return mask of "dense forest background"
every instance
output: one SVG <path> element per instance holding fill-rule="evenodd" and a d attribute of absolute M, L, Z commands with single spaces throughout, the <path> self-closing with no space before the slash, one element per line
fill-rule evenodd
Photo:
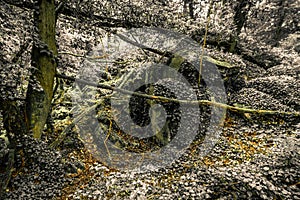
<path fill-rule="evenodd" d="M 300 60 L 299 56 L 300 46 L 299 20 L 300 4 L 298 0 L 250 0 L 232 1 L 220 0 L 122 1 L 100 1 L 96 0 L 68 1 L 41 0 L 31 1 L 1 0 L 0 45 L 0 122 L 0 176 L 0 199 L 188 199 L 300 199 L 299 183 L 300 163 L 299 146 L 300 122 L 299 118 L 300 106 Z M 204 156 L 199 155 L 203 135 L 199 134 L 178 160 L 166 167 L 150 171 L 122 170 L 111 167 L 95 154 L 80 133 L 79 123 L 81 114 L 75 116 L 72 101 L 75 78 L 83 65 L 93 65 L 105 60 L 98 51 L 104 38 L 138 28 L 150 28 L 156 27 L 173 31 L 187 36 L 204 49 L 209 59 L 204 62 L 216 64 L 224 83 L 227 101 L 227 109 L 226 116 L 218 142 L 210 153 Z M 123 74 L 137 70 L 147 61 L 161 62 L 172 67 L 175 55 L 150 49 L 141 51 L 127 53 L 114 60 L 106 61 L 106 67 L 98 83 L 109 87 L 99 89 L 100 97 L 110 96 L 114 88 L 127 81 Z M 139 148 L 145 151 L 157 145 L 163 145 L 168 140 L 157 136 L 159 143 L 155 140 L 136 144 L 136 140 L 117 135 L 117 128 L 113 126 L 113 134 L 108 139 L 114 142 L 118 147 L 129 148 L 133 151 Z M 105 130 L 109 130 L 111 119 L 108 103 L 102 103 L 97 106 L 98 118 Z M 205 91 L 205 83 L 200 82 L 198 99 L 213 101 Z M 210 109 L 209 105 L 202 105 L 200 118 L 206 124 Z M 189 64 L 181 61 L 178 66 L 182 73 L 189 72 Z M 157 86 L 154 90 L 154 95 L 159 96 L 167 95 Z M 143 119 L 144 113 L 137 107 L 138 118 Z M 178 104 L 174 103 L 169 105 L 173 109 Z M 92 86 L 92 82 L 82 84 Z M 81 111 L 88 109 L 90 104 Z"/>

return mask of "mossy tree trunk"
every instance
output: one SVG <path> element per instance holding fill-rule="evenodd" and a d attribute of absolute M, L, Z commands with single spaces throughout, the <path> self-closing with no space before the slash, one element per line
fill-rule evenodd
<path fill-rule="evenodd" d="M 55 37 L 56 20 L 55 19 L 55 7 L 54 0 L 38 0 L 36 9 L 34 12 L 34 20 L 37 33 L 34 37 L 34 45 L 32 51 L 32 63 L 33 69 L 27 93 L 26 106 L 27 124 L 29 128 L 33 133 L 33 138 L 40 138 L 46 122 L 50 109 L 53 93 L 54 77 L 56 72 L 57 62 L 56 64 L 57 49 Z"/>

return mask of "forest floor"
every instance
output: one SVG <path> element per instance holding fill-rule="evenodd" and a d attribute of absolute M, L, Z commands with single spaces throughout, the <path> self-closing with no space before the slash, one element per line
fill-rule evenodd
<path fill-rule="evenodd" d="M 220 139 L 209 154 L 203 157 L 198 156 L 199 148 L 195 142 L 179 159 L 169 166 L 151 171 L 144 171 L 132 170 L 124 171 L 112 168 L 103 164 L 95 159 L 91 153 L 85 149 L 75 133 L 68 134 L 63 143 L 56 151 L 49 149 L 48 144 L 53 140 L 53 136 L 44 138 L 43 142 L 34 141 L 28 137 L 28 144 L 36 143 L 35 149 L 30 145 L 24 147 L 24 151 L 31 152 L 32 156 L 28 168 L 23 162 L 23 166 L 19 171 L 15 171 L 6 193 L 3 199 L 36 199 L 40 198 L 73 199 L 300 199 L 300 140 L 300 119 L 295 117 L 280 115 L 262 115 L 237 113 L 228 111 Z M 292 112 L 299 110 L 299 100 L 300 93 L 299 70 L 294 66 L 289 67 L 275 66 L 266 70 L 260 69 L 255 76 L 242 87 L 238 92 L 231 94 L 228 104 L 232 105 L 237 103 L 258 109 L 264 109 L 283 110 Z M 61 126 L 56 125 L 56 131 L 70 123 L 70 120 L 63 120 Z"/>
<path fill-rule="evenodd" d="M 70 113 L 72 106 L 67 96 L 68 91 L 63 91 L 62 101 L 54 102 L 52 116 L 54 121 L 53 134 L 44 135 L 41 141 L 37 141 L 28 136 L 24 136 L 17 152 L 16 163 L 17 168 L 13 171 L 11 180 L 2 198 L 7 200 L 26 199 L 300 199 L 300 121 L 299 116 L 286 115 L 265 115 L 227 111 L 225 122 L 220 137 L 211 152 L 205 156 L 199 156 L 199 144 L 196 140 L 180 157 L 168 166 L 153 171 L 125 170 L 119 170 L 104 164 L 93 156 L 91 152 L 86 149 L 78 134 L 75 130 L 68 132 L 62 144 L 53 150 L 49 146 L 60 133 L 73 122 Z M 283 13 L 281 8 L 276 9 L 272 2 L 262 1 L 262 4 L 252 10 L 254 14 L 250 16 L 243 30 L 239 35 L 240 54 L 231 54 L 223 52 L 212 45 L 207 45 L 207 54 L 216 59 L 231 63 L 235 69 L 219 68 L 224 78 L 227 91 L 228 105 L 246 106 L 247 108 L 293 112 L 300 112 L 300 66 L 299 33 L 297 24 L 293 26 L 288 23 L 293 20 L 299 25 L 298 13 L 293 6 L 288 6 L 284 20 L 279 23 L 279 28 L 275 25 L 273 12 L 278 15 Z M 87 55 L 88 45 L 99 45 L 103 31 L 98 32 L 98 26 L 93 29 L 84 27 L 79 21 L 62 17 L 57 22 L 59 35 L 58 40 L 60 52 L 69 52 L 80 55 Z M 64 72 L 68 75 L 75 75 L 76 67 L 82 63 L 82 58 L 74 58 L 66 54 L 60 55 L 60 62 L 58 71 Z M 0 43 L 5 43 L 5 37 L 14 39 L 15 43 L 21 39 L 14 37 L 15 33 L 24 21 L 14 22 L 15 18 L 25 12 L 21 9 L 18 14 L 8 17 L 14 28 L 9 27 Z M 225 26 L 216 24 L 218 36 L 230 35 L 223 30 L 231 33 L 232 29 Z M 16 44 L 9 48 L 10 44 L 6 44 L 3 54 L 7 56 L 11 54 L 8 49 L 16 49 Z M 28 51 L 25 58 L 30 62 L 30 51 Z M 214 34 L 209 35 L 209 40 L 214 41 Z M 234 15 L 225 9 L 229 16 Z M 24 154 L 31 156 L 25 159 Z M 275 32 L 281 33 L 280 38 Z M 203 36 L 199 33 L 197 37 Z M 4 14 L 5 9 L 1 8 Z"/>

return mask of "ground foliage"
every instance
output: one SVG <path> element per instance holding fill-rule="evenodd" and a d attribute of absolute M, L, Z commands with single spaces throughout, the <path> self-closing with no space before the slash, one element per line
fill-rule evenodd
<path fill-rule="evenodd" d="M 3 199 L 50 199 L 54 198 L 89 199 L 97 198 L 122 199 L 189 199 L 247 199 L 251 198 L 268 199 L 300 199 L 299 180 L 299 145 L 300 123 L 299 118 L 283 116 L 259 116 L 248 114 L 239 114 L 228 112 L 223 132 L 217 145 L 209 155 L 203 158 L 196 157 L 199 150 L 196 140 L 191 146 L 187 153 L 172 165 L 164 169 L 146 173 L 130 172 L 122 172 L 108 167 L 96 161 L 84 148 L 75 128 L 68 132 L 64 141 L 55 151 L 47 146 L 72 122 L 70 89 L 71 81 L 56 79 L 57 85 L 52 107 L 52 118 L 47 125 L 48 133 L 43 135 L 42 141 L 36 141 L 28 136 L 17 138 L 16 160 L 12 178 Z M 256 0 L 242 1 L 227 1 L 212 1 L 207 41 L 207 54 L 216 59 L 230 63 L 234 67 L 230 69 L 218 66 L 225 82 L 229 104 L 254 108 L 299 112 L 300 105 L 299 58 L 299 3 L 295 0 L 260 1 Z M 84 1 L 57 1 L 57 5 L 64 3 L 63 8 L 58 11 L 57 28 L 57 40 L 59 51 L 58 72 L 70 76 L 74 76 L 85 59 L 95 47 L 101 43 L 101 37 L 133 27 L 153 26 L 171 29 L 188 35 L 201 44 L 205 30 L 206 19 L 210 6 L 210 1 L 194 1 L 193 15 L 184 9 L 183 1 L 122 1 Z M 5 0 L 1 5 L 0 32 L 0 66 L 0 89 L 1 111 L 5 101 L 15 100 L 18 107 L 24 103 L 31 67 L 30 58 L 33 23 L 32 11 L 33 1 L 22 2 Z M 127 70 L 133 69 L 147 59 L 158 59 L 154 55 L 150 58 L 143 55 L 123 55 L 128 60 L 134 60 L 133 64 L 114 64 L 108 68 L 104 81 L 120 76 Z M 1 137 L 1 167 L 6 165 L 9 146 Z M 5 119 L 5 110 L 1 114 L 1 119 Z M 2 123 L 1 133 L 5 134 Z M 106 95 L 110 91 L 102 91 Z"/>

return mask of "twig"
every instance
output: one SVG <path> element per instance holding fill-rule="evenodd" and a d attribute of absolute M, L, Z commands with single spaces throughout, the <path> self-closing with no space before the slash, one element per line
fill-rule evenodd
<path fill-rule="evenodd" d="M 198 83 L 200 86 L 202 72 L 203 66 L 203 62 L 204 52 L 206 44 L 207 36 L 208 32 L 208 28 L 210 20 L 210 14 L 212 7 L 212 1 L 210 1 L 209 9 L 208 11 L 206 24 L 205 28 L 205 32 L 203 40 L 202 50 L 200 58 L 199 73 Z"/>
<path fill-rule="evenodd" d="M 77 54 L 70 52 L 60 52 L 57 54 L 61 54 L 70 55 L 76 57 L 88 58 L 89 59 L 101 59 L 109 57 L 107 56 L 109 55 L 97 56 L 91 57 L 83 55 Z"/>
<path fill-rule="evenodd" d="M 103 60 L 103 58 L 107 58 L 108 56 L 109 55 L 97 56 L 88 56 L 77 54 L 70 52 L 60 52 L 57 54 L 66 55 L 70 55 L 76 57 L 87 58 L 85 59 L 95 60 L 99 59 L 100 60 L 96 62 L 100 62 L 107 63 L 122 64 L 126 64 L 130 62 L 133 62 L 131 61 L 117 61 L 107 60 Z"/>
<path fill-rule="evenodd" d="M 58 6 L 56 7 L 55 12 L 58 13 L 63 9 L 64 5 L 66 2 L 66 0 L 61 2 L 60 2 Z"/>

